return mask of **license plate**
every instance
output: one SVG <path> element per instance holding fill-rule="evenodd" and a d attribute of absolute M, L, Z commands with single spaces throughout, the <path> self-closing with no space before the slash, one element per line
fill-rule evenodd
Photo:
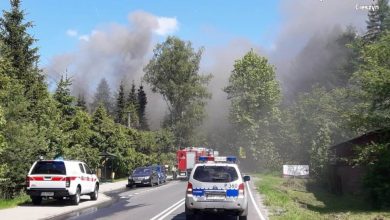
<path fill-rule="evenodd" d="M 209 195 L 208 194 L 207 199 L 212 200 L 223 200 L 226 198 L 223 196 L 213 195 Z"/>
<path fill-rule="evenodd" d="M 141 181 L 135 181 L 135 183 L 141 183 Z"/>
<path fill-rule="evenodd" d="M 41 196 L 54 196 L 54 192 L 41 192 Z"/>

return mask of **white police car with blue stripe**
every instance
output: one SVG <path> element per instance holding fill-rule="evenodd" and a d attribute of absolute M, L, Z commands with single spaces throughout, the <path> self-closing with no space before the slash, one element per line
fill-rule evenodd
<path fill-rule="evenodd" d="M 246 188 L 245 182 L 250 180 L 250 176 L 242 176 L 237 164 L 235 163 L 236 159 L 235 157 L 218 157 L 204 156 L 206 157 L 199 157 L 200 163 L 196 164 L 189 178 L 185 199 L 185 211 L 187 219 L 192 219 L 199 213 L 205 212 L 220 213 L 238 216 L 240 220 L 244 220 L 247 219 L 248 209 L 248 203 L 247 196 L 245 192 Z"/>

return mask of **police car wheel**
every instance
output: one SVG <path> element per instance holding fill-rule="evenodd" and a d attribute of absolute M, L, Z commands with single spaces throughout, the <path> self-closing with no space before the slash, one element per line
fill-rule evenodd
<path fill-rule="evenodd" d="M 195 220 L 196 218 L 195 214 L 194 212 L 190 210 L 185 206 L 185 210 L 186 218 L 188 220 Z"/>
<path fill-rule="evenodd" d="M 32 196 L 31 199 L 33 204 L 36 205 L 40 205 L 42 201 L 42 197 L 38 196 Z"/>
<path fill-rule="evenodd" d="M 247 220 L 247 216 L 239 216 L 239 220 Z"/>

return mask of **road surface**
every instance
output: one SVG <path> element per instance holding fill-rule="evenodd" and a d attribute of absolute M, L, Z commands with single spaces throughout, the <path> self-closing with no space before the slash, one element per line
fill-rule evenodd
<path fill-rule="evenodd" d="M 166 184 L 151 188 L 152 187 L 139 187 L 134 189 L 130 189 L 124 192 L 113 194 L 113 202 L 99 207 L 93 207 L 61 216 L 57 216 L 52 220 L 74 219 L 81 220 L 104 219 L 127 219 L 142 220 L 146 219 L 157 220 L 168 220 L 172 219 L 177 220 L 185 220 L 184 205 L 184 196 L 187 183 L 186 181 L 173 181 Z M 254 206 L 253 201 L 259 201 L 254 194 L 253 184 L 249 184 L 248 187 L 250 188 L 253 199 L 248 198 L 249 204 L 249 210 L 248 219 L 253 220 L 264 220 L 264 215 L 258 208 Z M 231 216 L 204 215 L 197 218 L 199 219 L 237 219 Z"/>

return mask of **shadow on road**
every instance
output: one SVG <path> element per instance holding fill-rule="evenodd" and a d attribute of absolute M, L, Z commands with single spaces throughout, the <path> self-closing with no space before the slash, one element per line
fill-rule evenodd
<path fill-rule="evenodd" d="M 34 205 L 34 204 L 30 202 L 21 204 L 18 206 L 27 207 L 44 207 L 48 206 L 57 207 L 61 207 L 72 206 L 72 204 L 70 200 L 68 199 L 59 200 L 53 199 L 49 199 L 45 200 L 45 198 L 40 205 Z M 89 199 L 81 198 L 80 200 L 80 204 L 84 203 L 85 202 L 92 201 Z"/>
<path fill-rule="evenodd" d="M 235 216 L 230 216 L 218 214 L 200 214 L 196 216 L 195 220 L 237 220 L 237 217 Z M 173 217 L 172 220 L 186 220 L 186 217 L 184 212 L 181 213 Z"/>

